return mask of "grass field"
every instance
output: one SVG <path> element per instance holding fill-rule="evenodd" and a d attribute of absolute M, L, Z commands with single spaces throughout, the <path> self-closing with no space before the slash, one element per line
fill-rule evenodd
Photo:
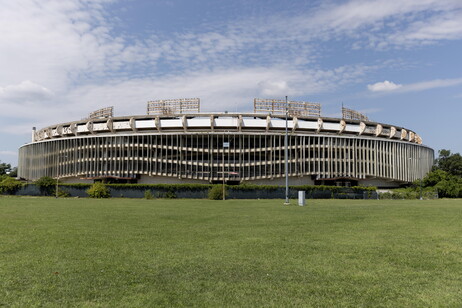
<path fill-rule="evenodd" d="M 196 200 L 72 199 L 0 197 L 0 306 L 26 307 L 37 306 L 53 307 L 74 306 L 84 307 L 231 306 L 402 307 L 462 307 L 462 200 L 405 201 L 391 200 L 308 200 L 307 207 L 283 206 L 283 200 L 232 200 L 224 201 Z"/>

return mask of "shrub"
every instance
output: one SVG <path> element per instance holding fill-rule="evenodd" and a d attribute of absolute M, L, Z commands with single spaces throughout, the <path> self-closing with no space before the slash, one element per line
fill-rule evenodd
<path fill-rule="evenodd" d="M 14 194 L 22 185 L 23 184 L 19 181 L 11 177 L 4 177 L 3 180 L 0 181 L 0 193 Z"/>
<path fill-rule="evenodd" d="M 389 192 L 382 192 L 384 193 L 380 193 L 379 196 L 380 199 L 384 199 L 388 200 L 393 198 L 393 193 Z"/>
<path fill-rule="evenodd" d="M 63 198 L 71 197 L 70 196 L 70 194 L 66 191 L 59 189 L 58 190 L 58 197 Z"/>
<path fill-rule="evenodd" d="M 105 184 L 98 182 L 96 183 L 95 183 L 87 190 L 86 191 L 90 198 L 108 198 L 110 197 L 110 193 L 108 188 L 107 188 Z"/>
<path fill-rule="evenodd" d="M 172 190 L 170 190 L 165 193 L 165 197 L 168 199 L 172 199 L 176 198 L 176 195 L 174 191 Z"/>
<path fill-rule="evenodd" d="M 213 185 L 211 189 L 209 190 L 208 197 L 211 200 L 222 200 L 223 198 L 223 186 L 221 185 Z M 225 197 L 226 195 L 226 185 L 225 187 Z"/>
<path fill-rule="evenodd" d="M 154 198 L 153 194 L 152 194 L 151 190 L 145 190 L 144 194 L 144 198 L 149 200 Z"/>
<path fill-rule="evenodd" d="M 53 195 L 55 192 L 56 180 L 50 177 L 46 176 L 40 178 L 36 181 L 34 183 L 39 189 L 42 195 Z"/>

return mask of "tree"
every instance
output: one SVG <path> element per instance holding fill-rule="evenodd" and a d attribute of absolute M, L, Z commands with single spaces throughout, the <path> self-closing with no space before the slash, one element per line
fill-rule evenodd
<path fill-rule="evenodd" d="M 462 157 L 459 153 L 453 154 L 452 154 L 450 150 L 447 150 L 443 149 L 439 151 L 439 156 L 436 160 L 435 169 L 443 170 L 444 171 L 451 175 L 462 177 Z"/>
<path fill-rule="evenodd" d="M 450 178 L 449 179 L 445 179 L 441 181 L 435 186 L 438 190 L 439 196 L 441 197 L 456 198 L 461 196 L 462 192 L 462 181 L 458 178 L 454 176 L 450 176 Z"/>
<path fill-rule="evenodd" d="M 5 174 L 11 170 L 11 165 L 6 163 L 1 163 L 0 161 L 0 175 L 1 175 Z"/>
<path fill-rule="evenodd" d="M 436 185 L 440 182 L 443 181 L 448 180 L 450 176 L 447 172 L 440 169 L 437 169 L 433 170 L 424 177 L 423 182 L 423 186 L 428 187 L 432 187 Z"/>
<path fill-rule="evenodd" d="M 18 168 L 16 167 L 14 167 L 10 169 L 9 176 L 15 178 L 18 176 Z"/>

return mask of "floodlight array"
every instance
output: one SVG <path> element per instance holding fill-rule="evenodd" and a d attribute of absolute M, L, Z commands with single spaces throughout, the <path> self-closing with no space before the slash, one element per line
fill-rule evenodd
<path fill-rule="evenodd" d="M 369 121 L 368 117 L 365 115 L 357 111 L 343 107 L 342 108 L 342 118 L 345 119 L 354 120 L 365 121 Z"/>
<path fill-rule="evenodd" d="M 89 119 L 104 118 L 108 118 L 113 117 L 113 107 L 106 107 L 97 110 L 90 113 L 88 117 Z"/>
<path fill-rule="evenodd" d="M 319 103 L 288 101 L 277 99 L 264 99 L 254 98 L 254 113 L 286 114 L 286 109 L 290 116 L 295 116 L 320 117 L 321 113 L 321 106 Z"/>
<path fill-rule="evenodd" d="M 180 99 L 169 99 L 149 101 L 147 104 L 147 115 L 172 115 L 186 113 L 200 113 L 200 98 L 182 98 Z"/>

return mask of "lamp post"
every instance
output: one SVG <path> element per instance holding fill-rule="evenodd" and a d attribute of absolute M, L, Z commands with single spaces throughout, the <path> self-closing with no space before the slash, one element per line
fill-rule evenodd
<path fill-rule="evenodd" d="M 286 95 L 285 100 L 285 136 L 284 141 L 285 149 L 284 151 L 285 161 L 285 205 L 289 205 L 289 190 L 288 169 L 288 98 Z"/>

